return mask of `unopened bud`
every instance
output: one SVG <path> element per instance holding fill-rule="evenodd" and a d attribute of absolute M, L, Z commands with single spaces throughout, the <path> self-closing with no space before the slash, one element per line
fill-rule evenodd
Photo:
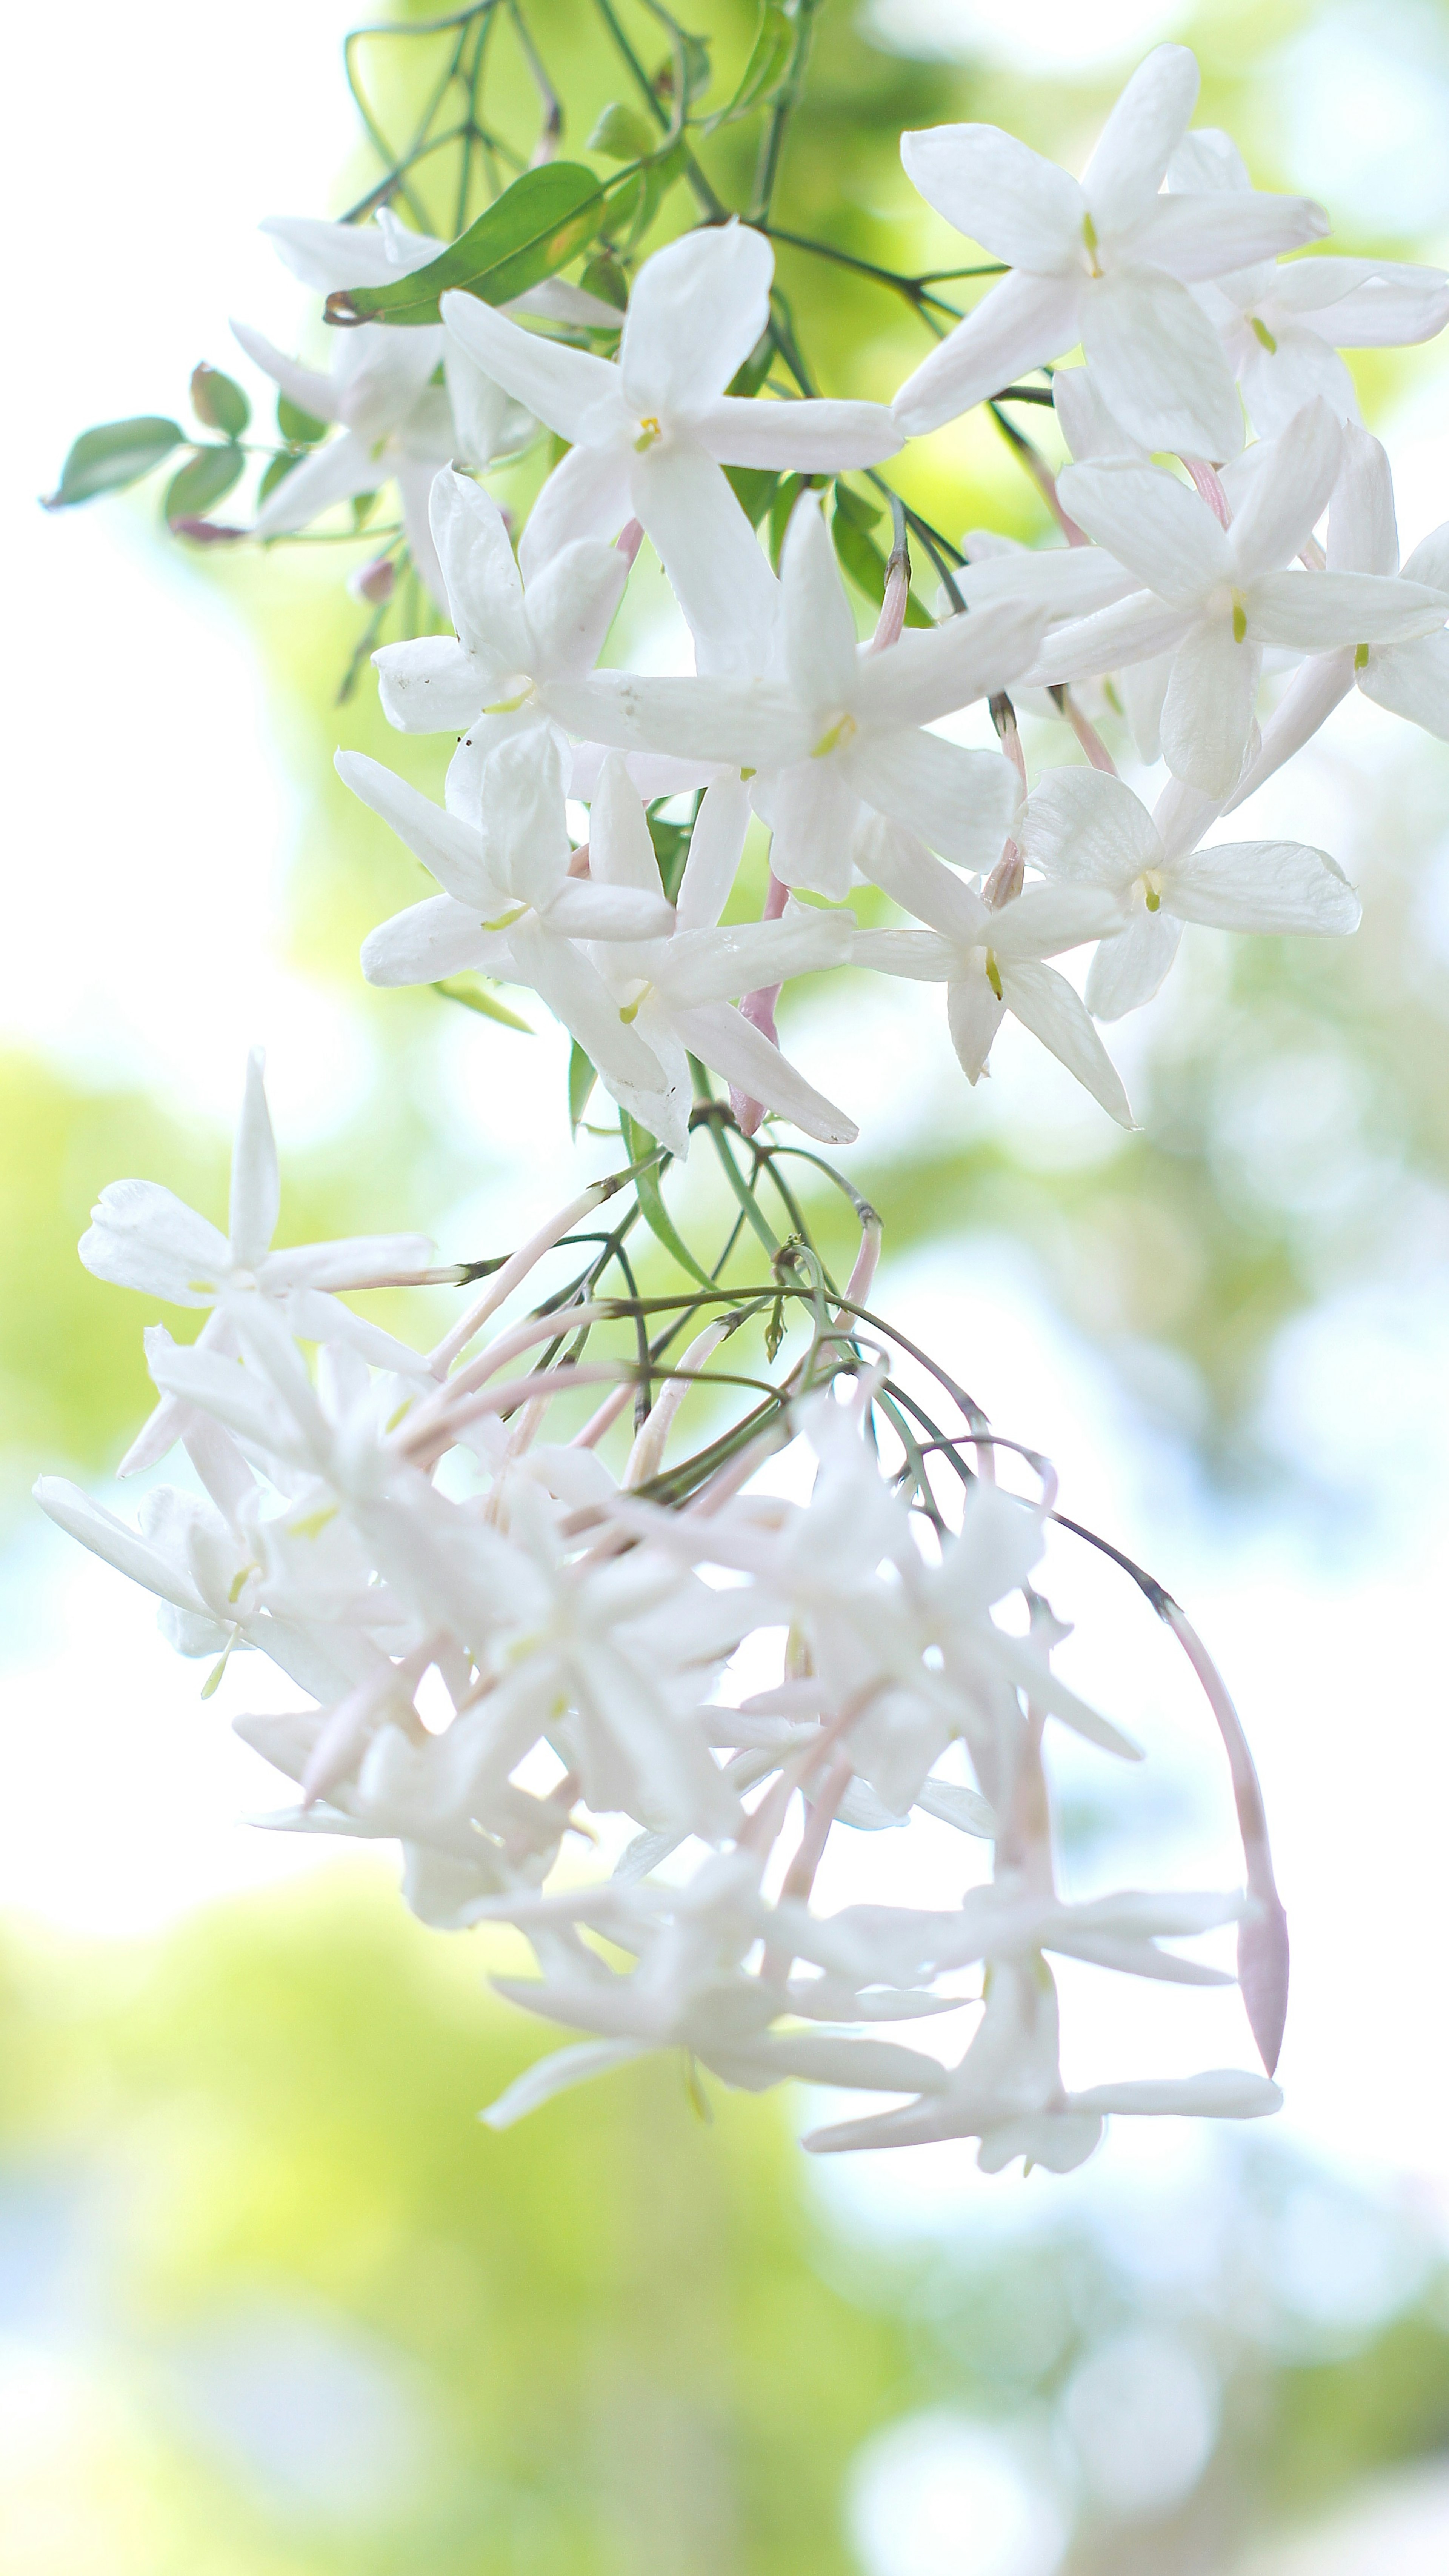
<path fill-rule="evenodd" d="M 200 517 L 183 515 L 169 520 L 171 533 L 201 545 L 226 544 L 244 539 L 250 533 L 244 527 L 216 522 Z"/>
<path fill-rule="evenodd" d="M 392 598 L 396 582 L 396 566 L 389 556 L 381 556 L 359 567 L 349 576 L 347 587 L 352 596 L 369 604 L 382 605 Z"/>

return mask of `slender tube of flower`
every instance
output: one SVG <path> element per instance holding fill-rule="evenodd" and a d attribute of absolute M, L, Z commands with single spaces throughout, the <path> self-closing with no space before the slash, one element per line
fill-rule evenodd
<path fill-rule="evenodd" d="M 1238 1974 L 1248 2020 L 1269 2076 L 1276 2069 L 1286 2021 L 1290 1959 L 1287 1917 L 1275 1884 L 1264 1803 L 1257 1773 L 1240 1719 L 1214 1662 L 1177 1603 L 1164 1596 L 1160 1612 L 1186 1653 L 1209 1701 L 1227 1752 L 1245 1858 L 1247 1891 L 1255 1901 L 1255 1912 L 1241 1924 L 1238 1939 Z"/>

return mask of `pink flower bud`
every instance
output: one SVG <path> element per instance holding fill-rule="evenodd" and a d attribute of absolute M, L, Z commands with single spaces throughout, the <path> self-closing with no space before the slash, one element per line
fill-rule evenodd
<path fill-rule="evenodd" d="M 391 557 L 381 556 L 358 568 L 349 576 L 347 587 L 352 596 L 362 601 L 376 605 L 384 604 L 392 597 L 396 582 L 396 569 Z"/>

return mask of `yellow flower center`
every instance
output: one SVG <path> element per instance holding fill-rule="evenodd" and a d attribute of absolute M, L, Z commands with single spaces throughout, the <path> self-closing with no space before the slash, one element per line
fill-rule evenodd
<path fill-rule="evenodd" d="M 636 452 L 643 452 L 663 437 L 661 424 L 657 417 L 651 415 L 642 417 L 639 423 L 639 432 L 633 443 Z"/>
<path fill-rule="evenodd" d="M 985 953 L 985 970 L 988 982 L 998 1001 L 1005 1001 L 999 967 L 994 952 L 988 948 Z"/>
<path fill-rule="evenodd" d="M 487 715 L 514 712 L 534 695 L 534 683 L 530 674 L 514 673 L 503 682 L 505 694 L 497 701 L 485 706 L 481 711 Z"/>
<path fill-rule="evenodd" d="M 1232 631 L 1235 642 L 1240 643 L 1246 641 L 1248 621 L 1247 605 L 1240 593 L 1234 592 L 1232 608 Z"/>
<path fill-rule="evenodd" d="M 1095 278 L 1100 278 L 1103 272 L 1096 255 L 1098 248 L 1098 236 L 1092 216 L 1088 211 L 1083 217 L 1082 236 L 1088 255 L 1090 274 Z"/>
<path fill-rule="evenodd" d="M 1162 895 L 1162 879 L 1160 873 L 1154 870 L 1149 870 L 1144 872 L 1139 881 L 1142 887 L 1146 909 L 1151 913 L 1160 911 Z"/>
<path fill-rule="evenodd" d="M 811 750 L 810 757 L 816 759 L 825 757 L 853 738 L 858 728 L 855 718 L 847 711 L 842 711 L 833 723 L 824 731 Z"/>

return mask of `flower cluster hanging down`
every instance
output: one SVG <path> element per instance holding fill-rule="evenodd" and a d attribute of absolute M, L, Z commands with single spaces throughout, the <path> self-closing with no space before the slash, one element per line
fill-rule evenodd
<path fill-rule="evenodd" d="M 943 985 L 951 1045 L 974 1085 L 1010 1012 L 1125 1126 L 1132 1111 L 1098 1029 L 1153 998 L 1190 922 L 1247 933 L 1349 934 L 1360 905 L 1331 855 L 1298 842 L 1213 838 L 1221 818 L 1294 753 L 1351 688 L 1449 738 L 1449 527 L 1400 560 L 1388 459 L 1361 423 L 1339 347 L 1426 339 L 1449 321 L 1449 282 L 1436 270 L 1293 253 L 1328 229 L 1311 201 L 1256 192 L 1227 136 L 1190 129 L 1197 65 L 1167 44 L 1128 83 L 1079 182 L 990 126 L 947 126 L 901 138 L 906 172 L 932 208 L 1005 270 L 886 405 L 819 397 L 778 314 L 767 230 L 719 212 L 615 276 L 627 308 L 500 252 L 497 221 L 517 189 L 568 187 L 563 166 L 527 172 L 452 246 L 397 219 L 272 227 L 341 327 L 330 378 L 237 331 L 306 430 L 255 522 L 268 537 L 395 478 L 410 558 L 451 626 L 382 645 L 373 658 L 393 725 L 457 736 L 442 806 L 356 752 L 337 766 L 441 889 L 372 931 L 362 965 L 377 985 L 437 984 L 463 973 L 529 989 L 573 1036 L 576 1077 L 613 1095 L 626 1159 L 506 1260 L 438 1269 L 413 1237 L 273 1251 L 278 1171 L 257 1059 L 248 1072 L 226 1237 L 152 1183 L 107 1189 L 81 1254 L 97 1275 L 209 1313 L 193 1345 L 147 1334 L 158 1405 L 126 1464 L 152 1467 L 179 1441 L 202 1491 L 152 1487 L 137 1532 L 53 1478 L 39 1499 L 76 1536 L 159 1596 L 172 1644 L 221 1668 L 237 1647 L 269 1654 L 309 1705 L 236 1723 L 300 1793 L 273 1825 L 401 1842 L 408 1903 L 439 1927 L 505 1921 L 527 1934 L 540 1974 L 505 1991 L 583 2039 L 535 2066 L 487 2115 L 500 2126 L 566 2085 L 656 2048 L 751 2090 L 794 2076 L 890 2102 L 815 2132 L 818 2150 L 974 2137 L 982 2165 L 1079 2163 L 1113 2111 L 1247 2117 L 1275 2108 L 1288 1953 L 1252 1761 L 1218 1675 L 1171 1596 L 1129 1568 L 1184 1647 L 1223 1734 L 1244 1840 L 1243 1888 L 1066 1902 L 1057 1894 L 1043 1738 L 1065 1725 L 1114 1761 L 1136 1750 L 1054 1670 L 1064 1631 L 1036 1583 L 1056 1490 L 1045 1461 L 1009 1488 L 983 1416 L 941 1369 L 918 1381 L 869 1299 L 880 1227 L 862 1201 L 856 1270 L 838 1286 L 787 1183 L 775 1119 L 837 1146 L 857 1127 L 779 1048 L 774 1006 L 790 978 L 844 967 Z M 1051 1958 L 1192 1986 L 1226 1973 L 1167 1945 L 1232 1922 L 1247 2018 L 1267 2070 L 1065 2089 Z M 1050 402 L 1073 461 L 1055 478 L 1017 432 L 1063 540 L 1031 550 L 978 530 L 951 547 L 898 500 L 880 468 L 973 404 Z M 957 1908 L 811 1905 L 829 1836 L 904 1825 L 919 1811 L 979 1846 Z M 694 642 L 694 672 L 660 677 L 597 666 L 647 536 Z M 420 1354 L 357 1315 L 343 1291 L 488 1281 L 436 1348 Z M 683 1244 L 660 1183 L 693 1150 L 715 1155 L 738 1213 L 724 1251 Z M 841 567 L 872 517 L 843 477 L 865 478 L 893 512 L 874 631 L 862 642 Z M 564 447 L 518 534 L 477 477 L 548 430 Z M 688 1288 L 641 1297 L 622 1246 L 636 1220 L 671 1253 Z M 1117 772 L 1089 708 L 1166 772 L 1150 812 Z M 1073 758 L 1029 778 L 1015 705 L 1062 722 Z M 970 2044 L 910 2046 L 874 2033 L 976 2005 Z M 771 836 L 763 917 L 730 918 L 753 824 Z M 590 1816 L 633 1825 L 612 1877 L 579 1877 Z M 813 1461 L 808 1501 L 751 1481 L 791 1442 Z M 981 701 L 1000 747 L 968 749 L 945 725 Z M 636 1436 L 611 1473 L 600 1446 L 632 1403 Z M 940 577 L 930 610 L 912 587 L 913 535 Z M 542 1260 L 551 1286 L 529 1314 L 516 1295 Z M 675 1424 L 686 1404 L 710 1436 L 686 1453 Z M 1049 960 L 1092 946 L 1081 989 Z"/>

